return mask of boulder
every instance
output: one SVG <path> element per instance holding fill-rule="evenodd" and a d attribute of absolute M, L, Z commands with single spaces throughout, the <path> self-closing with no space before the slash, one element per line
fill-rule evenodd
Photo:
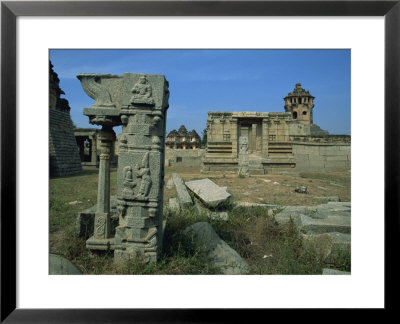
<path fill-rule="evenodd" d="M 217 234 L 209 223 L 205 222 L 198 222 L 186 228 L 185 233 L 192 235 L 195 243 L 200 248 L 201 252 L 207 255 L 212 265 L 221 269 L 224 274 L 247 274 L 250 270 L 248 264 L 242 259 L 238 253 L 234 250 L 224 241 Z"/>

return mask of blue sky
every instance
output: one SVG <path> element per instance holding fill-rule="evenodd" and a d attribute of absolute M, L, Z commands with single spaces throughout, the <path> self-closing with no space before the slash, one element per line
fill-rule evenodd
<path fill-rule="evenodd" d="M 77 127 L 97 127 L 88 123 L 88 117 L 83 115 L 83 108 L 91 107 L 93 100 L 85 94 L 76 75 L 80 73 L 108 73 L 121 75 L 125 72 L 156 74 L 164 74 L 170 85 L 170 107 L 167 114 L 167 133 L 173 129 L 178 129 L 183 123 L 189 131 L 194 129 L 201 135 L 206 125 L 207 111 L 258 111 L 284 112 L 284 97 L 292 91 L 298 82 L 315 97 L 314 123 L 333 134 L 350 134 L 351 98 L 351 50 L 258 50 L 50 50 L 50 58 L 60 79 L 60 86 L 71 106 L 71 118 Z M 116 128 L 116 134 L 120 133 L 122 129 Z"/>

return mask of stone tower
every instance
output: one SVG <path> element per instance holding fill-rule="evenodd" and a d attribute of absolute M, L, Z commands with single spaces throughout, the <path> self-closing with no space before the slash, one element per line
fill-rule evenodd
<path fill-rule="evenodd" d="M 309 92 L 302 88 L 300 83 L 297 83 L 294 90 L 291 92 L 284 98 L 285 102 L 285 106 L 284 107 L 286 112 L 291 112 L 293 120 L 295 120 L 305 125 L 309 125 L 313 124 L 313 110 L 314 104 L 313 100 L 316 99 Z"/>

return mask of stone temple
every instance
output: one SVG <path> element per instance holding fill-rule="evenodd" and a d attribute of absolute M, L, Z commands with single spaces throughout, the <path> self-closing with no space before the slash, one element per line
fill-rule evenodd
<path fill-rule="evenodd" d="M 175 129 L 168 133 L 167 138 L 166 145 L 166 149 L 196 149 L 200 148 L 201 144 L 201 138 L 195 130 L 188 132 L 185 126 L 183 124 L 177 132 Z"/>
<path fill-rule="evenodd" d="M 207 146 L 202 163 L 202 172 L 217 171 L 232 171 L 246 173 L 263 174 L 277 170 L 292 168 L 300 170 L 340 170 L 350 169 L 350 135 L 332 135 L 315 124 L 313 119 L 314 97 L 297 82 L 293 91 L 284 98 L 284 112 L 236 112 L 216 111 L 208 112 L 207 127 Z"/>

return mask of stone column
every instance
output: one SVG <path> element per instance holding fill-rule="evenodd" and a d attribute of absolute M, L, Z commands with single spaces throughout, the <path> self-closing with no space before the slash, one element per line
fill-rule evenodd
<path fill-rule="evenodd" d="M 256 146 L 257 142 L 257 124 L 252 124 L 252 152 L 256 152 L 257 144 Z"/>
<path fill-rule="evenodd" d="M 111 226 L 110 211 L 110 159 L 113 142 L 115 141 L 115 133 L 111 126 L 103 126 L 98 136 L 99 142 L 100 159 L 98 187 L 97 206 L 95 217 L 94 238 L 97 239 L 106 239 L 110 237 Z"/>
<path fill-rule="evenodd" d="M 97 136 L 93 135 L 91 137 L 91 164 L 97 166 L 97 142 L 96 137 Z"/>
<path fill-rule="evenodd" d="M 262 121 L 262 153 L 265 154 L 266 157 L 268 157 L 268 151 L 269 133 L 269 129 L 268 118 L 263 118 Z"/>
<path fill-rule="evenodd" d="M 236 118 L 232 118 L 230 121 L 231 130 L 230 131 L 230 137 L 232 144 L 232 156 L 233 158 L 237 158 L 238 156 L 238 119 Z"/>

